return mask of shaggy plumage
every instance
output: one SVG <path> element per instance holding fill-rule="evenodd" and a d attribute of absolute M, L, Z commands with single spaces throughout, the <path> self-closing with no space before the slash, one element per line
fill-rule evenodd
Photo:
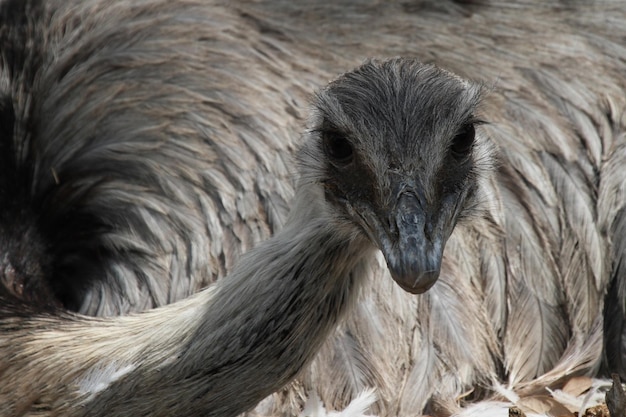
<path fill-rule="evenodd" d="M 379 400 L 372 411 L 386 416 L 455 411 L 460 401 L 488 396 L 492 379 L 499 379 L 520 394 L 537 391 L 575 373 L 595 374 L 604 355 L 606 370 L 624 372 L 624 200 L 624 61 L 624 5 L 604 0 L 582 5 L 575 2 L 339 2 L 271 2 L 121 1 L 112 5 L 99 1 L 5 1 L 1 3 L 0 200 L 2 204 L 0 277 L 12 295 L 52 310 L 60 307 L 97 316 L 139 311 L 183 299 L 232 269 L 240 254 L 281 227 L 293 197 L 294 171 L 291 156 L 298 142 L 307 95 L 326 81 L 372 56 L 409 55 L 440 66 L 490 87 L 479 116 L 488 123 L 480 127 L 485 148 L 494 147 L 498 171 L 482 182 L 478 216 L 459 223 L 445 246 L 439 280 L 424 296 L 407 295 L 386 276 L 386 262 L 371 268 L 359 303 L 296 383 L 265 401 L 262 414 L 297 413 L 307 391 L 316 390 L 327 408 L 341 408 L 366 387 L 376 387 Z M 131 371 L 121 363 L 103 373 L 112 377 Z M 99 381 L 89 376 L 92 391 Z"/>

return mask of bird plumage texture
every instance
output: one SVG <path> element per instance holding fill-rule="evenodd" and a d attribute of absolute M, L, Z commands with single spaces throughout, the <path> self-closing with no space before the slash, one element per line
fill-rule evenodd
<path fill-rule="evenodd" d="M 359 302 L 295 382 L 263 402 L 256 414 L 296 414 L 307 391 L 316 390 L 327 408 L 341 408 L 364 389 L 375 386 L 379 400 L 372 411 L 387 416 L 456 411 L 459 403 L 488 396 L 492 379 L 499 379 L 520 393 L 532 392 L 576 373 L 597 373 L 604 355 L 605 368 L 623 373 L 625 286 L 623 277 L 625 114 L 623 41 L 625 8 L 620 2 L 403 2 L 218 2 L 145 0 L 110 4 L 100 1 L 5 1 L 0 4 L 1 69 L 0 74 L 2 223 L 0 276 L 11 293 L 53 310 L 60 306 L 89 315 L 116 315 L 145 310 L 183 299 L 231 270 L 241 254 L 282 227 L 295 191 L 293 153 L 299 144 L 307 100 L 315 89 L 369 57 L 406 55 L 436 64 L 488 88 L 478 117 L 488 122 L 480 127 L 485 147 L 493 147 L 497 169 L 481 183 L 480 205 L 474 218 L 460 221 L 446 245 L 439 281 L 423 296 L 406 295 L 387 275 L 384 260 L 371 269 Z"/>
<path fill-rule="evenodd" d="M 245 254 L 229 274 L 213 286 L 180 302 L 140 314 L 106 319 L 37 310 L 5 291 L 0 316 L 0 331 L 10 337 L 0 339 L 0 348 L 8 359 L 0 364 L 0 375 L 8 380 L 2 394 L 2 414 L 35 415 L 41 410 L 64 415 L 125 415 L 234 416 L 249 409 L 274 391 L 286 384 L 312 359 L 346 311 L 353 308 L 377 247 L 383 250 L 392 273 L 399 266 L 402 285 L 419 292 L 427 289 L 405 280 L 406 267 L 419 276 L 424 269 L 430 286 L 431 262 L 438 263 L 442 254 L 436 250 L 429 258 L 405 257 L 405 253 L 414 254 L 415 241 L 441 242 L 448 238 L 458 218 L 472 214 L 484 168 L 477 160 L 481 139 L 476 140 L 474 113 L 480 98 L 480 88 L 449 73 L 414 60 L 396 59 L 383 62 L 371 61 L 337 79 L 317 94 L 308 136 L 299 155 L 300 178 L 287 223 L 271 238 Z M 434 188 L 423 199 L 414 181 Z M 417 162 L 428 158 L 431 168 L 425 169 Z M 446 108 L 447 114 L 438 115 L 437 108 Z M 420 230 L 429 230 L 427 236 L 420 239 Z"/>

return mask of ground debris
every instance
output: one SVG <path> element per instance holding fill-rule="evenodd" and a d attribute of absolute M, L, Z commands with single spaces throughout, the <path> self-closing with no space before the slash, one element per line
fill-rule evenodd
<path fill-rule="evenodd" d="M 526 417 L 526 415 L 520 408 L 516 407 L 511 407 L 509 410 L 509 414 L 508 412 L 509 417 Z"/>
<path fill-rule="evenodd" d="M 612 380 L 604 379 L 594 379 L 584 376 L 575 376 L 566 381 L 561 388 L 547 389 L 547 394 L 538 394 L 515 398 L 513 394 L 508 396 L 512 403 L 508 409 L 508 417 L 515 417 L 626 417 L 626 395 L 617 375 L 614 375 Z"/>
<path fill-rule="evenodd" d="M 614 417 L 609 411 L 605 404 L 602 404 L 591 407 L 586 410 L 584 414 L 580 415 L 576 411 L 572 414 L 576 417 Z M 523 410 L 515 406 L 510 408 L 509 409 L 508 417 L 527 417 Z M 568 413 L 563 415 L 548 413 L 549 416 L 554 417 L 567 417 L 573 415 Z"/>
<path fill-rule="evenodd" d="M 606 405 L 604 404 L 600 404 L 602 405 L 597 405 L 589 408 L 579 417 L 611 417 L 611 415 Z M 575 413 L 576 416 L 578 416 L 578 413 Z"/>

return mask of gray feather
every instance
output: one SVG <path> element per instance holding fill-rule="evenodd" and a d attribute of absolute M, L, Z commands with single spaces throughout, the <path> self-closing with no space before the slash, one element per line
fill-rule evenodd
<path fill-rule="evenodd" d="M 409 296 L 392 283 L 384 265 L 372 265 L 356 307 L 322 349 L 321 356 L 292 383 L 272 396 L 258 414 L 297 415 L 309 390 L 316 389 L 327 409 L 341 409 L 365 387 L 374 386 L 380 398 L 374 409 L 385 415 L 408 415 L 458 409 L 463 394 L 475 388 L 475 399 L 490 397 L 490 378 L 508 381 L 512 390 L 535 392 L 564 380 L 570 374 L 595 374 L 603 358 L 606 370 L 624 373 L 626 280 L 624 276 L 626 118 L 623 37 L 626 11 L 621 2 L 496 1 L 464 2 L 445 1 L 237 2 L 141 0 L 111 3 L 100 0 L 25 2 L 3 0 L 1 29 L 0 100 L 2 151 L 0 166 L 2 193 L 0 278 L 7 290 L 44 309 L 61 307 L 91 315 L 108 316 L 141 311 L 182 300 L 231 272 L 244 253 L 283 228 L 294 197 L 295 150 L 301 143 L 308 98 L 331 78 L 373 57 L 408 56 L 432 63 L 490 88 L 476 116 L 489 122 L 478 129 L 476 152 L 485 156 L 475 206 L 459 223 L 446 246 L 441 280 L 427 295 Z M 7 174 L 17 162 L 29 167 L 24 183 Z M 3 322 L 10 327 L 20 319 L 14 316 Z M 433 162 L 444 150 L 433 149 Z"/>

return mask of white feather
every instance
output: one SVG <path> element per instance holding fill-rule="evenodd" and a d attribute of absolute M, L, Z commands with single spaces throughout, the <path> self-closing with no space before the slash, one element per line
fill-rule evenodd
<path fill-rule="evenodd" d="M 77 382 L 79 394 L 88 395 L 86 401 L 92 399 L 95 395 L 104 390 L 111 384 L 113 383 L 135 369 L 135 366 L 131 364 L 125 365 L 121 365 L 115 362 L 105 364 L 99 364 L 88 370 L 84 377 Z"/>
<path fill-rule="evenodd" d="M 377 397 L 373 389 L 362 391 L 355 399 L 354 398 L 344 410 L 339 412 L 335 411 L 327 411 L 321 401 L 318 394 L 313 391 L 310 392 L 303 411 L 299 415 L 299 417 L 376 417 L 370 414 L 365 414 L 369 407 L 376 401 Z"/>

